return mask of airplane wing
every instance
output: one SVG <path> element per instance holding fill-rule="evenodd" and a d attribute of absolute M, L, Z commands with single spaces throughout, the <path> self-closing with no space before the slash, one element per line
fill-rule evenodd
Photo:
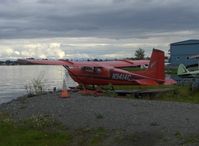
<path fill-rule="evenodd" d="M 93 66 L 93 65 L 100 66 L 106 66 L 118 68 L 130 67 L 134 67 L 147 65 L 149 64 L 149 60 L 117 60 L 113 61 L 88 61 L 78 62 L 74 62 L 80 65 L 85 65 L 90 66 L 88 65 Z"/>
<path fill-rule="evenodd" d="M 34 64 L 51 65 L 65 65 L 69 66 L 74 64 L 83 66 L 81 65 L 94 66 L 92 65 L 101 66 L 110 66 L 118 68 L 129 67 L 143 66 L 144 65 L 149 64 L 149 61 L 147 60 L 124 60 L 108 61 L 81 61 L 83 62 L 77 61 L 60 60 L 54 60 L 38 59 L 18 59 L 17 63 L 18 61 L 21 64 Z"/>
<path fill-rule="evenodd" d="M 101 66 L 109 66 L 118 68 L 131 67 L 143 66 L 149 64 L 149 61 L 147 60 L 124 60 L 108 61 L 77 61 L 60 60 L 49 60 L 43 59 L 45 60 L 29 59 L 18 59 L 18 61 L 17 62 L 21 64 L 30 64 L 47 65 L 63 65 L 67 66 L 74 65 L 87 66 L 94 66 L 92 65 Z"/>
<path fill-rule="evenodd" d="M 110 61 L 102 62 L 102 64 L 107 65 L 118 68 L 130 67 L 134 67 L 148 65 L 149 64 L 149 60 L 118 60 L 116 61 Z"/>
<path fill-rule="evenodd" d="M 69 61 L 63 60 L 44 60 L 46 59 L 42 60 L 30 59 L 18 59 L 17 62 L 21 64 L 31 64 L 46 65 L 64 65 L 69 66 L 73 64 L 74 63 Z"/>

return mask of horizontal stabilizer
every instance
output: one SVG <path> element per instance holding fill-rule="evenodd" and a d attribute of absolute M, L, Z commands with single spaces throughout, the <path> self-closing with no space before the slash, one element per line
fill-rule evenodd
<path fill-rule="evenodd" d="M 137 83 L 141 85 L 147 85 L 145 86 L 150 85 L 148 86 L 155 85 L 159 85 L 155 80 L 147 79 L 140 79 L 135 81 L 137 82 Z"/>
<path fill-rule="evenodd" d="M 164 85 L 173 85 L 177 83 L 175 80 L 171 79 L 166 79 L 164 83 Z"/>

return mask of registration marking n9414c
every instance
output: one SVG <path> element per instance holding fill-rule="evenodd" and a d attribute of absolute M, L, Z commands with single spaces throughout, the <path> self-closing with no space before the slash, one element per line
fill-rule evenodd
<path fill-rule="evenodd" d="M 112 75 L 112 79 L 118 80 L 122 80 L 131 81 L 132 79 L 132 75 L 120 73 L 113 73 Z"/>

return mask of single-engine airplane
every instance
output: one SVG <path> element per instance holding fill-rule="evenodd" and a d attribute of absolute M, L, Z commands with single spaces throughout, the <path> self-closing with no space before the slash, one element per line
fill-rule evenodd
<path fill-rule="evenodd" d="M 133 71 L 133 72 L 122 69 L 124 67 L 129 67 L 147 64 L 148 62 L 142 60 L 142 61 L 125 60 L 121 61 L 93 62 L 75 62 L 63 60 L 36 60 L 32 59 L 22 60 L 30 64 L 54 65 L 62 65 L 67 69 L 69 74 L 72 78 L 75 81 L 81 85 L 85 86 L 88 85 L 106 85 L 110 84 L 115 85 L 152 85 L 169 84 L 173 84 L 176 82 L 173 80 L 169 80 L 165 79 L 164 64 L 164 52 L 160 50 L 154 49 L 153 50 L 149 64 L 148 68 L 142 71 Z"/>

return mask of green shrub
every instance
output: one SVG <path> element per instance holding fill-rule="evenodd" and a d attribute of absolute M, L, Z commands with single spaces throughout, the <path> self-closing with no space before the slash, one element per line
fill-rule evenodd
<path fill-rule="evenodd" d="M 31 80 L 31 82 L 29 82 L 29 83 L 25 85 L 25 88 L 29 97 L 36 95 L 40 95 L 44 93 L 45 89 L 44 91 L 45 87 L 43 75 L 42 75 L 38 76 L 38 77 Z"/>

